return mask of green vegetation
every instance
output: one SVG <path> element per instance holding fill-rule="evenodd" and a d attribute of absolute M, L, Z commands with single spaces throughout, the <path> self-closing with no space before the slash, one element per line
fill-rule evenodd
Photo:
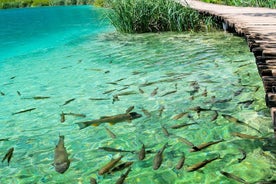
<path fill-rule="evenodd" d="M 0 9 L 15 8 L 29 7 L 38 6 L 48 6 L 65 5 L 76 5 L 91 4 L 95 1 L 93 0 L 0 0 Z"/>
<path fill-rule="evenodd" d="M 205 16 L 190 8 L 188 6 L 184 7 L 180 4 L 172 0 L 114 0 L 109 2 L 109 6 L 111 9 L 107 15 L 111 22 L 118 31 L 125 33 L 139 33 L 150 32 L 173 31 L 194 31 L 209 30 L 215 27 L 215 22 L 212 17 Z"/>
<path fill-rule="evenodd" d="M 210 3 L 222 4 L 227 5 L 235 6 L 239 6 L 256 7 L 261 7 L 276 8 L 276 0 L 200 0 L 202 1 Z"/>

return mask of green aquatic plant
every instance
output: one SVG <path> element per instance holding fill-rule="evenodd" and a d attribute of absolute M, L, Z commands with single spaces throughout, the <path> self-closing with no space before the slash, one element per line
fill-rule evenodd
<path fill-rule="evenodd" d="M 239 6 L 256 7 L 261 7 L 276 8 L 276 0 L 200 0 L 202 1 L 210 3 L 222 4 L 227 5 L 235 6 Z"/>
<path fill-rule="evenodd" d="M 110 3 L 111 10 L 107 12 L 107 16 L 111 22 L 118 31 L 126 33 L 141 33 L 150 32 L 173 31 L 197 31 L 209 29 L 215 27 L 215 22 L 213 18 L 208 16 L 203 15 L 187 6 L 184 6 L 177 2 L 170 0 L 161 0 L 157 1 L 151 0 L 115 0 Z"/>

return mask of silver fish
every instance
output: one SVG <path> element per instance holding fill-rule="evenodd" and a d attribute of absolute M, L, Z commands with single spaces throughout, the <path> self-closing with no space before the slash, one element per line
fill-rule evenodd
<path fill-rule="evenodd" d="M 59 141 L 57 145 L 56 145 L 54 157 L 54 166 L 56 171 L 62 174 L 69 168 L 70 164 L 70 160 L 68 158 L 68 154 L 66 149 L 64 145 L 64 139 L 65 137 L 60 135 L 59 137 Z"/>

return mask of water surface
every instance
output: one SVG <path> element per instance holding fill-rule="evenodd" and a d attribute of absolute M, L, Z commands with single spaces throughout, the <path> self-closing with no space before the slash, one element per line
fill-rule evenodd
<path fill-rule="evenodd" d="M 102 13 L 89 6 L 65 7 L 22 9 L 0 11 L 0 46 L 1 52 L 0 71 L 0 101 L 2 106 L 0 110 L 1 138 L 9 138 L 9 141 L 0 141 L 0 152 L 3 156 L 9 148 L 14 147 L 15 151 L 9 167 L 5 160 L 0 167 L 0 183 L 88 183 L 91 176 L 96 178 L 101 183 L 114 183 L 124 171 L 120 171 L 110 175 L 98 176 L 97 171 L 111 159 L 124 154 L 122 161 L 133 161 L 132 169 L 127 179 L 127 183 L 152 183 L 156 184 L 175 183 L 236 183 L 220 174 L 221 170 L 234 174 L 249 182 L 275 179 L 275 144 L 272 133 L 271 120 L 265 104 L 263 87 L 255 66 L 254 59 L 243 39 L 224 32 L 208 33 L 171 33 L 128 35 L 120 35 L 109 25 L 100 20 Z M 103 116 L 124 113 L 129 106 L 135 106 L 134 111 L 144 116 L 129 123 L 124 122 L 113 125 L 105 124 L 80 130 L 75 123 L 82 121 L 97 119 Z M 145 160 L 139 161 L 136 154 L 128 153 L 115 153 L 98 150 L 99 147 L 104 146 L 127 150 L 139 150 L 143 142 L 149 150 L 158 151 L 165 143 L 169 144 L 163 155 L 163 163 L 157 171 L 152 169 L 154 154 L 147 154 Z M 63 175 L 56 172 L 52 166 L 55 146 L 58 141 L 59 134 L 65 136 L 65 144 L 72 160 L 71 166 Z M 224 141 L 197 152 L 189 152 L 191 148 L 179 140 L 177 136 L 183 137 L 196 145 L 206 142 L 224 139 Z M 193 164 L 217 157 L 221 157 L 196 172 L 187 172 L 187 168 Z M 221 114 L 230 115 L 248 124 L 254 128 L 228 121 Z M 265 137 L 265 139 L 242 139 L 233 135 L 234 131 L 258 137 Z M 59 121 L 61 112 L 83 114 L 87 117 L 66 116 L 64 124 Z M 181 171 L 174 168 L 183 152 L 187 158 Z M 173 129 L 169 127 L 183 122 L 196 124 L 178 129 Z M 240 148 L 247 153 L 246 159 L 239 163 L 238 159 L 242 157 Z M 113 140 L 107 133 L 105 127 L 109 128 L 117 137 Z M 35 107 L 33 111 L 13 115 L 13 113 Z M 187 111 L 186 115 L 177 120 L 173 116 Z M 165 127 L 170 133 L 169 137 L 164 135 L 161 126 Z M 197 113 L 194 109 L 198 106 L 207 110 Z M 114 96 L 119 94 L 119 101 L 113 101 Z M 38 100 L 34 97 L 50 97 Z M 68 104 L 62 105 L 71 99 L 75 99 Z M 217 119 L 211 120 L 218 112 Z M 145 110 L 149 112 L 150 116 L 145 115 Z M 130 93 L 126 96 L 119 93 Z M 153 94 L 155 88 L 157 93 Z M 92 100 L 98 98 L 103 100 Z"/>

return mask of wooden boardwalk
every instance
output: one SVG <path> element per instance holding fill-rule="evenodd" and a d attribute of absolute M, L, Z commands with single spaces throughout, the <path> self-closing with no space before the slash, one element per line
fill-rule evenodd
<path fill-rule="evenodd" d="M 253 52 L 256 59 L 256 63 L 260 76 L 261 76 L 266 94 L 265 98 L 266 104 L 270 109 L 271 113 L 273 126 L 275 135 L 276 135 L 276 9 L 263 8 L 243 7 L 236 7 L 220 5 L 211 4 L 202 2 L 195 0 L 179 0 L 184 6 L 186 1 L 189 5 L 189 6 L 205 14 L 213 15 L 214 16 L 221 21 L 228 30 L 233 30 L 239 34 L 240 36 L 244 36 L 246 39 L 251 52 Z"/>

